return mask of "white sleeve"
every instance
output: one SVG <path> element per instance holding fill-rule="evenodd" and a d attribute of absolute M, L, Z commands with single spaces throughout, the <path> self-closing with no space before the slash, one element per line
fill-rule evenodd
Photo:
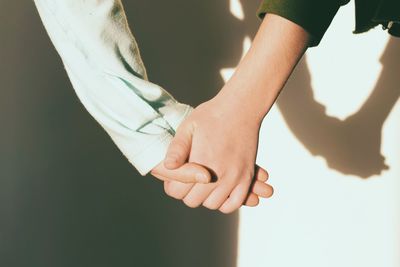
<path fill-rule="evenodd" d="M 164 159 L 169 144 L 178 126 L 192 109 L 190 106 L 178 103 L 172 96 L 159 86 L 148 81 L 146 71 L 140 56 L 137 44 L 129 28 L 122 4 L 120 0 L 34 0 L 44 25 L 51 39 L 63 62 L 74 89 L 80 100 L 88 111 L 106 131 L 118 147 L 131 163 L 142 175 L 146 174 L 160 162 Z"/>

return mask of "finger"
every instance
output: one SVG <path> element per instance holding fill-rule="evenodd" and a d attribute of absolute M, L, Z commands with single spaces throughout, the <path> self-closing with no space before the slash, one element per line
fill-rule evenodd
<path fill-rule="evenodd" d="M 256 194 L 252 193 L 250 193 L 245 201 L 245 205 L 250 207 L 254 207 L 258 205 L 260 200 L 259 201 L 259 197 Z"/>
<path fill-rule="evenodd" d="M 263 182 L 256 180 L 258 181 L 255 181 L 251 191 L 260 197 L 266 198 L 270 198 L 273 194 L 274 191 L 272 186 Z"/>
<path fill-rule="evenodd" d="M 169 181 L 169 179 L 160 175 L 153 173 L 151 173 L 152 175 L 153 176 L 160 180 L 166 182 L 164 181 Z"/>
<path fill-rule="evenodd" d="M 211 183 L 207 184 L 195 184 L 188 194 L 187 194 L 183 200 L 186 205 L 192 208 L 194 208 L 198 207 L 205 201 L 212 191 L 216 188 L 217 184 L 215 183 Z"/>
<path fill-rule="evenodd" d="M 195 184 L 190 184 L 173 181 L 167 181 L 165 182 L 164 183 L 164 190 L 167 195 L 173 198 L 180 200 L 184 198 L 194 185 Z"/>
<path fill-rule="evenodd" d="M 203 206 L 207 208 L 212 210 L 216 210 L 220 208 L 223 204 L 229 197 L 230 194 L 235 187 L 235 186 L 234 182 L 230 184 L 221 184 L 217 186 L 215 190 L 214 189 L 203 203 Z"/>
<path fill-rule="evenodd" d="M 256 166 L 255 175 L 256 180 L 263 181 L 261 182 L 266 182 L 268 180 L 269 176 L 268 172 L 263 168 L 258 166 Z"/>
<path fill-rule="evenodd" d="M 151 172 L 152 175 L 163 181 L 168 180 L 178 181 L 184 183 L 207 183 L 211 181 L 211 176 L 208 170 L 202 166 L 198 164 L 194 163 L 187 163 L 180 167 L 176 169 L 172 170 L 166 168 L 161 161 Z"/>
<path fill-rule="evenodd" d="M 237 185 L 229 197 L 221 207 L 219 210 L 224 213 L 228 214 L 233 212 L 240 208 L 244 203 L 248 194 L 249 189 L 249 185 L 246 183 L 242 183 L 238 185 Z"/>
<path fill-rule="evenodd" d="M 182 125 L 178 129 L 175 135 L 170 144 L 165 158 L 164 165 L 167 169 L 175 169 L 183 165 L 188 159 L 191 149 L 192 141 L 193 127 L 192 123 Z"/>

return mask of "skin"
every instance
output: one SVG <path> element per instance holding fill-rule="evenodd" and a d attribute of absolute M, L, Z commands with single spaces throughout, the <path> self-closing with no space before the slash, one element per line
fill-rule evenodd
<path fill-rule="evenodd" d="M 187 187 L 188 183 L 196 183 L 196 174 L 200 173 L 202 176 L 207 177 L 207 182 L 211 181 L 211 175 L 207 169 L 198 164 L 192 163 L 186 163 L 176 169 L 172 170 L 166 169 L 163 161 L 151 171 L 152 175 L 164 182 L 164 191 L 170 196 L 177 199 L 181 199 L 185 196 L 184 192 L 186 191 L 180 189 L 191 189 Z M 250 207 L 256 207 L 259 203 L 259 197 L 268 198 L 272 196 L 273 192 L 273 187 L 267 184 L 266 183 L 269 177 L 268 172 L 261 168 L 256 166 L 257 169 L 254 181 L 244 203 L 243 204 Z"/>
<path fill-rule="evenodd" d="M 215 176 L 216 181 L 208 184 L 194 183 L 185 184 L 175 181 L 165 181 L 164 187 L 167 194 L 172 197 L 183 200 L 186 205 L 193 208 L 201 205 L 213 210 L 219 210 L 224 213 L 231 213 L 250 200 L 253 205 L 256 201 L 254 196 L 270 197 L 273 191 L 271 186 L 263 182 L 268 175 L 265 170 L 255 165 L 259 132 L 262 120 L 270 109 L 299 60 L 307 49 L 310 36 L 305 30 L 287 19 L 269 13 L 264 19 L 249 51 L 240 63 L 232 77 L 215 97 L 197 107 L 193 111 L 179 127 L 175 136 L 169 147 L 164 163 L 165 169 L 176 170 L 188 163 L 196 163 L 207 168 Z"/>

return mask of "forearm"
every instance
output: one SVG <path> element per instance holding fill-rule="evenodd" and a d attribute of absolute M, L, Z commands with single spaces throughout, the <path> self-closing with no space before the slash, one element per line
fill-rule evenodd
<path fill-rule="evenodd" d="M 273 104 L 282 89 L 297 63 L 307 49 L 310 36 L 303 28 L 284 18 L 273 14 L 268 14 L 264 19 L 250 49 L 238 66 L 233 76 L 215 98 L 223 99 L 225 103 L 236 105 L 248 114 L 252 114 L 255 120 L 261 121 Z"/>
<path fill-rule="evenodd" d="M 45 27 L 55 47 L 60 55 L 73 86 L 80 100 L 88 111 L 99 123 L 103 127 L 130 162 L 144 175 L 164 158 L 168 146 L 178 125 L 190 109 L 188 106 L 179 104 L 175 99 L 159 86 L 148 81 L 145 69 L 135 40 L 131 32 L 120 0 L 34 0 Z"/>

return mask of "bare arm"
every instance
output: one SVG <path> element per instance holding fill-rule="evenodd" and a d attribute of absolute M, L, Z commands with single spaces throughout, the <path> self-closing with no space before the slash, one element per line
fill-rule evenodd
<path fill-rule="evenodd" d="M 234 211 L 243 204 L 247 196 L 256 171 L 255 164 L 259 130 L 263 118 L 267 114 L 297 63 L 307 49 L 310 37 L 304 29 L 292 22 L 277 15 L 269 14 L 265 18 L 248 53 L 240 63 L 232 77 L 217 95 L 209 101 L 198 106 L 180 126 L 169 148 L 165 162 L 166 167 L 172 169 L 179 167 L 187 160 L 204 165 L 213 171 L 218 178 L 218 182 L 206 185 L 196 184 L 192 186 L 180 187 L 173 183 L 169 183 L 167 191 L 174 192 L 174 197 L 181 198 L 189 207 L 196 207 L 201 205 L 227 213 Z M 271 189 L 265 188 L 266 196 L 272 193 Z M 174 191 L 175 186 L 180 189 Z"/>
<path fill-rule="evenodd" d="M 272 14 L 268 14 L 261 25 L 257 34 L 249 51 L 237 67 L 236 71 L 232 77 L 222 89 L 216 97 L 223 99 L 225 103 L 240 106 L 247 112 L 250 118 L 255 119 L 259 123 L 268 112 L 299 60 L 307 49 L 310 36 L 305 30 L 296 24 L 282 17 Z"/>

